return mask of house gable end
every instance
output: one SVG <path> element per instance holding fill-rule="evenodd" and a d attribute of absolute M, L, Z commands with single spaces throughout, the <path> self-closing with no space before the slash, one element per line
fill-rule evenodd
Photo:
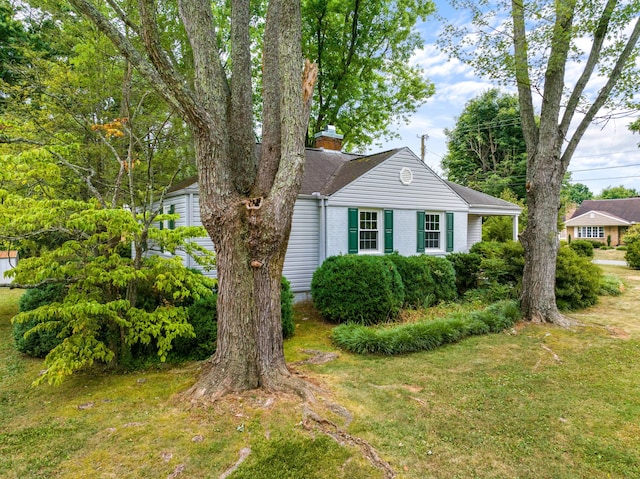
<path fill-rule="evenodd" d="M 376 164 L 359 176 L 329 195 L 329 204 L 339 206 L 380 207 L 402 209 L 444 211 L 468 211 L 468 205 L 434 172 L 426 165 L 407 147 L 390 152 L 386 152 L 386 156 L 376 158 Z"/>

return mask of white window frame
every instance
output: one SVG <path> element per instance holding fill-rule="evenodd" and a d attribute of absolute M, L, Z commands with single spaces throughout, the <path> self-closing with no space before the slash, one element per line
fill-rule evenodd
<path fill-rule="evenodd" d="M 443 251 L 444 249 L 443 245 L 444 229 L 444 220 L 442 212 L 429 211 L 425 211 L 425 223 L 424 227 L 425 237 L 425 251 Z M 430 222 L 430 217 L 438 217 L 438 230 L 428 229 L 427 226 Z M 429 234 L 437 233 L 438 237 L 438 246 L 429 246 L 430 241 L 433 241 L 433 238 L 429 238 Z"/>
<path fill-rule="evenodd" d="M 575 235 L 577 239 L 605 239 L 605 230 L 604 226 L 577 226 L 576 229 Z"/>
<path fill-rule="evenodd" d="M 383 210 L 377 209 L 366 209 L 358 208 L 358 254 L 373 254 L 382 252 L 383 232 L 383 225 L 384 221 Z M 363 242 L 370 241 L 372 239 L 363 239 L 363 234 L 368 232 L 375 232 L 376 240 L 376 249 L 362 247 Z M 373 219 L 363 219 L 363 216 L 374 213 L 375 215 L 376 228 L 362 228 L 363 222 L 369 222 Z"/>

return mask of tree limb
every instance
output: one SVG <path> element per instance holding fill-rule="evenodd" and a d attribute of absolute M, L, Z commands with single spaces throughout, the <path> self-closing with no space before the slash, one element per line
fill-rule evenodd
<path fill-rule="evenodd" d="M 531 91 L 531 83 L 528 68 L 528 48 L 527 44 L 524 11 L 522 0 L 512 0 L 512 13 L 514 33 L 514 65 L 520 105 L 520 113 L 523 133 L 528 150 L 532 153 L 535 148 L 538 136 L 538 127 L 535 120 L 535 114 Z"/>
<path fill-rule="evenodd" d="M 594 34 L 594 38 L 588 58 L 584 68 L 569 98 L 560 126 L 560 130 L 564 136 L 568 130 L 583 92 L 597 65 L 606 36 L 611 18 L 618 0 L 608 0 L 604 10 L 598 22 L 598 25 Z"/>
<path fill-rule="evenodd" d="M 69 0 L 75 9 L 90 19 L 102 33 L 110 39 L 116 47 L 150 83 L 159 94 L 186 119 L 196 125 L 206 125 L 203 114 L 200 109 L 192 94 L 174 71 L 159 73 L 154 65 L 148 61 L 118 29 L 89 0 Z M 164 77 L 172 77 L 171 86 L 165 82 Z"/>
<path fill-rule="evenodd" d="M 568 167 L 570 160 L 585 132 L 599 110 L 603 106 L 620 77 L 625 64 L 629 61 L 634 51 L 640 37 L 640 17 L 637 21 L 624 49 L 618 58 L 615 65 L 610 74 L 606 84 L 599 92 L 595 100 L 587 111 L 570 140 L 561 158 L 561 162 L 564 168 Z"/>

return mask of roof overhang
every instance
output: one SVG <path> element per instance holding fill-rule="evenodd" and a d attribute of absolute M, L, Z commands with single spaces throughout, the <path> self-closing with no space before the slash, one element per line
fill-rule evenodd
<path fill-rule="evenodd" d="M 571 227 L 574 226 L 628 226 L 634 224 L 634 223 L 609 213 L 598 211 L 590 211 L 576 217 L 571 218 L 565 222 L 565 226 Z"/>
<path fill-rule="evenodd" d="M 494 205 L 477 205 L 469 205 L 469 214 L 473 215 L 484 216 L 518 216 L 522 213 L 522 208 L 516 206 L 512 207 L 507 206 L 503 207 Z"/>

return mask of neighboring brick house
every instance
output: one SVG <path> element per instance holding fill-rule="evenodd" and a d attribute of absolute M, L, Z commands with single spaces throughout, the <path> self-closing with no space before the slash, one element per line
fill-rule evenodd
<path fill-rule="evenodd" d="M 624 242 L 623 237 L 629 227 L 640 222 L 640 197 L 633 198 L 602 200 L 585 200 L 575 211 L 565 223 L 567 235 L 570 235 L 572 239 L 583 239 L 596 240 L 616 247 Z"/>

